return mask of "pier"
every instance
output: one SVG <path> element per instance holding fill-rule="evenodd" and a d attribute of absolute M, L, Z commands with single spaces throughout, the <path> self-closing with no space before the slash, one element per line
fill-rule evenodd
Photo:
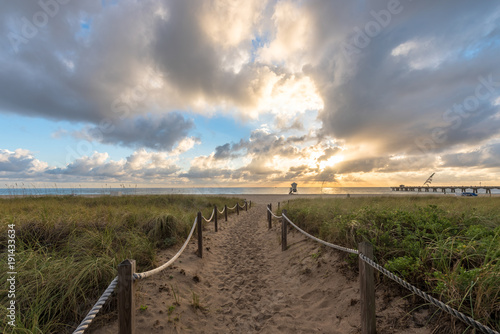
<path fill-rule="evenodd" d="M 447 193 L 447 191 L 451 193 L 456 193 L 457 188 L 461 192 L 468 192 L 468 190 L 474 193 L 478 194 L 480 189 L 484 189 L 486 194 L 491 194 L 491 189 L 500 189 L 500 186 L 409 186 L 401 185 L 397 187 L 391 187 L 392 191 L 403 191 L 410 192 L 408 191 L 427 192 L 432 192 L 436 193 L 438 192 Z"/>

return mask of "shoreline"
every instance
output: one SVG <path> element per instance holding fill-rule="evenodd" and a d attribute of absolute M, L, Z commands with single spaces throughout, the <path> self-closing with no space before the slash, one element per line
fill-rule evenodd
<path fill-rule="evenodd" d="M 475 198 L 473 197 L 462 196 L 457 193 L 430 193 L 407 192 L 394 194 L 393 193 L 381 194 L 355 194 L 357 193 L 349 194 L 295 194 L 291 195 L 287 194 L 236 194 L 232 193 L 224 194 L 123 194 L 119 195 L 109 194 L 53 194 L 31 195 L 0 195 L 0 199 L 27 198 L 52 197 L 65 197 L 69 196 L 74 197 L 95 198 L 104 197 L 115 197 L 138 196 L 169 196 L 173 195 L 188 196 L 198 196 L 215 197 L 219 196 L 226 197 L 237 197 L 246 199 L 259 204 L 265 203 L 284 202 L 282 201 L 304 198 L 346 198 L 387 197 L 398 198 L 412 196 L 419 196 L 423 197 L 432 196 L 445 196 L 449 198 Z M 478 198 L 500 197 L 500 194 L 478 194 Z"/>

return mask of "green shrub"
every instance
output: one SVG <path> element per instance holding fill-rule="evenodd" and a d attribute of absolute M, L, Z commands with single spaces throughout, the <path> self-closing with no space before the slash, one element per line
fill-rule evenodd
<path fill-rule="evenodd" d="M 7 263 L 6 241 L 8 224 L 15 224 L 16 236 L 16 265 L 17 277 L 16 292 L 17 314 L 16 329 L 6 323 L 7 289 L 0 289 L 0 333 L 59 333 L 74 330 L 116 275 L 116 267 L 123 259 L 132 258 L 136 260 L 138 273 L 158 266 L 155 256 L 158 249 L 172 246 L 186 238 L 193 223 L 197 211 L 201 209 L 205 216 L 210 214 L 214 205 L 221 207 L 225 204 L 234 205 L 238 200 L 234 198 L 169 195 L 165 196 L 131 196 L 115 197 L 105 196 L 93 198 L 69 196 L 63 197 L 52 196 L 6 199 L 0 199 L 0 262 Z M 7 271 L 0 271 L 0 280 L 6 283 Z M 103 311 L 114 306 L 112 301 Z"/>
<path fill-rule="evenodd" d="M 481 197 L 473 200 L 453 197 L 419 196 L 407 196 L 403 197 L 376 197 L 320 199 L 301 199 L 290 201 L 287 212 L 292 221 L 310 233 L 329 242 L 355 249 L 360 241 L 370 241 L 374 246 L 374 254 L 377 262 L 423 290 L 432 293 L 437 297 L 477 320 L 499 330 L 500 324 L 500 199 Z"/>

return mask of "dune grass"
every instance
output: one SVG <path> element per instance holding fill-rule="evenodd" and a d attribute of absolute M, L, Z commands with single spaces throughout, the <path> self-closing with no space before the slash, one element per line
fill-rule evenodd
<path fill-rule="evenodd" d="M 330 242 L 357 249 L 358 242 L 367 241 L 373 243 L 376 261 L 411 283 L 478 321 L 500 331 L 500 198 L 465 198 L 446 196 L 406 196 L 404 197 L 380 197 L 317 199 L 301 199 L 290 201 L 288 208 L 288 215 L 294 223 L 310 233 Z"/>
<path fill-rule="evenodd" d="M 158 196 L 129 196 L 117 197 L 103 196 L 94 198 L 67 196 L 28 197 L 8 199 L 0 199 L 0 260 L 3 266 L 7 266 L 7 230 L 9 224 L 15 224 L 16 238 L 16 294 L 17 316 L 15 329 L 8 324 L 6 305 L 8 301 L 5 269 L 0 271 L 0 280 L 4 282 L 0 291 L 0 333 L 65 333 L 74 330 L 116 274 L 117 265 L 126 258 L 135 258 L 139 273 L 158 266 L 155 256 L 157 250 L 177 244 L 186 238 L 194 221 L 197 211 L 201 210 L 205 217 L 209 217 L 214 204 L 220 209 L 225 204 L 231 206 L 239 200 L 234 198 L 199 196 L 164 195 Z M 103 311 L 114 307 L 113 301 Z"/>

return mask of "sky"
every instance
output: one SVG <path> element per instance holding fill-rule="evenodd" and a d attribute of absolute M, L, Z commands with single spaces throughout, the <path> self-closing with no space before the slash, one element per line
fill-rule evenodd
<path fill-rule="evenodd" d="M 204 1 L 148 0 L 44 0 L 0 2 L 0 188 L 21 184 L 34 187 L 51 184 L 61 187 L 114 185 L 161 187 L 287 186 L 294 181 L 301 186 L 353 187 L 420 185 L 435 171 L 433 185 L 500 185 L 500 1 L 367 0 L 282 0 L 208 0 Z"/>

